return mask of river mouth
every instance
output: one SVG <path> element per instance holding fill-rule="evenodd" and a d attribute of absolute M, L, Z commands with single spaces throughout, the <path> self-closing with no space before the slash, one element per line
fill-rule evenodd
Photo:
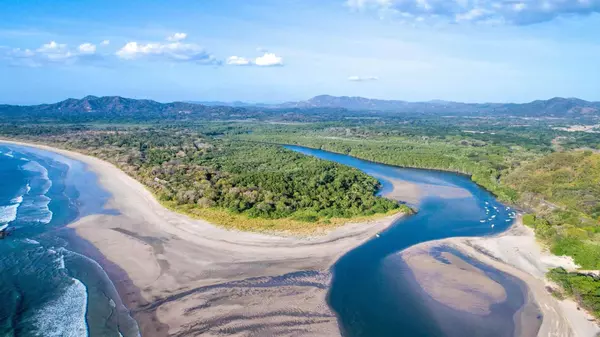
<path fill-rule="evenodd" d="M 426 293 L 415 277 L 414 272 L 398 253 L 418 244 L 451 237 L 469 237 L 499 234 L 511 226 L 515 217 L 514 211 L 497 201 L 493 195 L 478 186 L 465 176 L 446 172 L 393 167 L 361 160 L 349 156 L 296 146 L 285 146 L 291 150 L 354 167 L 379 179 L 382 184 L 383 195 L 403 200 L 410 196 L 409 204 L 418 209 L 418 213 L 400 220 L 378 236 L 349 252 L 337 261 L 332 268 L 333 278 L 328 297 L 328 304 L 337 315 L 342 335 L 350 337 L 373 336 L 465 336 L 465 331 L 474 336 L 488 336 L 509 337 L 519 335 L 514 323 L 517 312 L 525 305 L 528 294 L 525 285 L 515 278 L 453 251 L 451 253 L 461 258 L 465 263 L 485 272 L 486 276 L 505 290 L 506 297 L 496 303 L 483 316 L 463 312 L 434 299 Z"/>

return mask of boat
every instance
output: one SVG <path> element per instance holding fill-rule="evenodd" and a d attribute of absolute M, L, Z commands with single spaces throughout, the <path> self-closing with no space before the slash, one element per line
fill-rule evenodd
<path fill-rule="evenodd" d="M 494 228 L 496 226 L 493 224 L 492 223 L 491 228 Z"/>
<path fill-rule="evenodd" d="M 483 223 L 487 221 L 488 220 L 483 219 L 485 220 L 480 220 L 480 223 Z"/>

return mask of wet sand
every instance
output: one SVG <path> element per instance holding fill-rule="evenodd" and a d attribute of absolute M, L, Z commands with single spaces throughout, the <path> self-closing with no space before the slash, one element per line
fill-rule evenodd
<path fill-rule="evenodd" d="M 498 283 L 489 278 L 482 270 L 466 262 L 452 253 L 442 251 L 440 258 L 435 257 L 431 247 L 420 246 L 404 251 L 400 254 L 403 260 L 407 263 L 420 286 L 430 296 L 437 301 L 451 308 L 479 315 L 490 315 L 492 305 L 505 301 L 507 296 L 504 288 Z"/>
<path fill-rule="evenodd" d="M 571 300 L 557 300 L 550 293 L 546 287 L 557 287 L 545 278 L 545 274 L 549 269 L 561 266 L 569 270 L 576 270 L 576 266 L 570 258 L 553 256 L 542 248 L 536 241 L 532 229 L 523 226 L 520 217 L 513 226 L 506 232 L 496 236 L 479 238 L 453 238 L 423 243 L 403 251 L 402 255 L 408 255 L 441 247 L 450 247 L 476 260 L 517 278 L 527 285 L 529 299 L 523 308 L 516 313 L 514 319 L 516 326 L 516 336 L 529 336 L 536 331 L 539 337 L 553 336 L 558 337 L 593 337 L 600 333 L 600 328 L 591 315 L 582 310 L 578 310 L 576 304 Z M 530 324 L 535 318 L 537 309 L 541 312 L 543 319 L 541 325 L 538 329 Z M 441 298 L 442 302 L 448 298 Z M 416 268 L 417 274 L 420 268 Z"/>
<path fill-rule="evenodd" d="M 106 208 L 118 211 L 118 215 L 98 214 L 85 217 L 71 225 L 79 235 L 92 243 L 105 258 L 113 263 L 114 272 L 106 268 L 125 303 L 138 321 L 144 336 L 230 335 L 235 336 L 340 336 L 336 317 L 327 306 L 326 297 L 331 278 L 329 270 L 339 257 L 385 229 L 402 216 L 397 215 L 366 223 L 349 224 L 322 236 L 310 238 L 281 237 L 225 230 L 204 221 L 194 220 L 163 208 L 143 186 L 111 164 L 89 156 L 39 145 L 33 145 L 43 150 L 52 151 L 85 163 L 98 176 L 98 183 L 113 195 Z M 568 265 L 568 261 L 541 253 L 532 235 L 519 224 L 498 237 L 480 238 L 456 238 L 426 243 L 412 247 L 404 252 L 438 246 L 450 247 L 470 257 L 518 278 L 528 285 L 530 297 L 540 308 L 545 318 L 537 336 L 593 336 L 599 328 L 568 301 L 559 303 L 546 290 L 543 275 L 550 265 Z M 450 308 L 483 316 L 502 300 L 502 293 L 493 282 L 482 278 L 480 272 L 465 265 L 454 257 L 446 255 L 455 268 L 461 269 L 460 275 L 445 284 L 456 289 L 448 296 L 438 292 L 436 301 L 450 303 Z M 394 190 L 386 196 L 404 201 L 417 200 L 436 193 L 438 186 L 428 192 L 393 180 Z M 516 330 L 527 336 L 535 330 L 525 323 L 534 310 L 525 306 L 515 315 Z M 435 275 L 436 268 L 429 258 L 423 256 L 429 266 L 424 270 Z M 462 195 L 460 190 L 447 190 L 448 198 Z M 456 303 L 463 295 L 471 297 L 466 304 Z M 420 281 L 432 292 L 427 276 Z M 480 293 L 473 295 L 463 284 L 467 284 Z"/>
<path fill-rule="evenodd" d="M 111 164 L 90 156 L 45 146 L 18 143 L 61 154 L 82 162 L 97 176 L 99 184 L 112 194 L 106 208 L 117 211 L 119 215 L 99 214 L 87 216 L 70 225 L 77 234 L 95 246 L 99 252 L 127 275 L 126 279 L 116 270 L 107 269 L 117 286 L 124 301 L 139 324 L 143 336 L 185 336 L 202 334 L 207 336 L 225 334 L 232 336 L 332 336 L 339 335 L 337 320 L 326 304 L 326 296 L 331 276 L 328 269 L 339 257 L 397 221 L 403 214 L 395 215 L 363 223 L 352 223 L 336 229 L 325 235 L 309 238 L 282 237 L 225 230 L 204 221 L 194 220 L 166 209 L 159 204 L 147 189 Z"/>
<path fill-rule="evenodd" d="M 386 267 L 403 270 L 403 276 L 399 276 L 398 284 L 411 289 L 428 310 L 432 325 L 436 325 L 439 330 L 437 334 L 449 337 L 475 336 L 506 337 L 518 336 L 523 337 L 536 337 L 542 320 L 536 305 L 529 296 L 527 285 L 517 278 L 497 270 L 465 255 L 452 246 L 435 244 L 420 244 L 388 257 L 385 262 Z"/>

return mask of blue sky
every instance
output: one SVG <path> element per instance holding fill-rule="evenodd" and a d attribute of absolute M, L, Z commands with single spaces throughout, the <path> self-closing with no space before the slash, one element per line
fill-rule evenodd
<path fill-rule="evenodd" d="M 557 96 L 574 97 L 600 101 L 600 0 L 221 0 L 40 1 L 2 0 L 0 15 L 0 103 L 25 104 L 44 103 L 88 95 L 117 95 L 163 101 L 184 100 L 206 100 L 272 102 L 306 99 L 319 94 L 345 95 L 417 101 L 435 99 L 475 102 L 520 102 Z"/>

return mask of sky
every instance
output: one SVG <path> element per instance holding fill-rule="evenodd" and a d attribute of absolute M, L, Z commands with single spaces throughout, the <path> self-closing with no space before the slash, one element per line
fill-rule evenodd
<path fill-rule="evenodd" d="M 15 104 L 51 103 L 68 98 L 111 95 L 167 101 L 238 101 L 271 103 L 300 100 L 323 94 L 417 101 L 437 99 L 470 102 L 523 102 L 560 96 L 600 101 L 600 0 L 188 0 L 78 0 L 3 0 L 0 6 L 0 103 Z"/>

